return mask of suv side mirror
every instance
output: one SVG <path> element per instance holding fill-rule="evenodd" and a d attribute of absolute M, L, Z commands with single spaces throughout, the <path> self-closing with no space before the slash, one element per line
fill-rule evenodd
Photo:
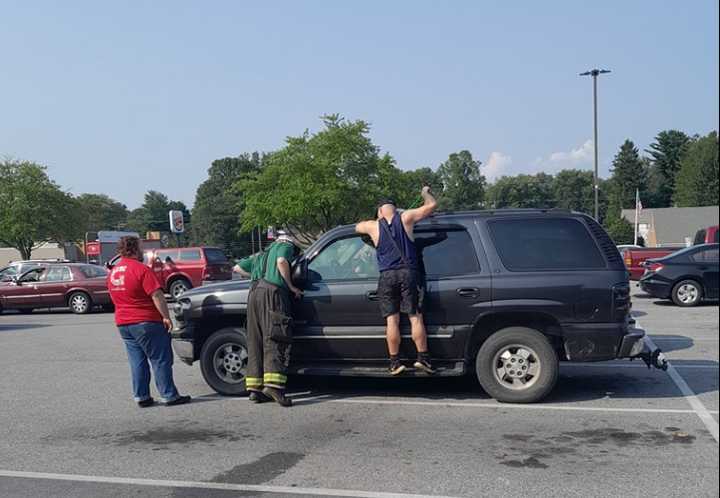
<path fill-rule="evenodd" d="M 295 285 L 302 288 L 307 281 L 308 269 L 308 262 L 306 258 L 301 258 L 293 267 L 292 276 L 292 280 Z"/>

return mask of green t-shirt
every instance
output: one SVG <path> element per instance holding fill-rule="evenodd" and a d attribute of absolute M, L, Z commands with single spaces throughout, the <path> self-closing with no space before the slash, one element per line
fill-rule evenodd
<path fill-rule="evenodd" d="M 276 262 L 278 258 L 283 257 L 290 263 L 292 261 L 294 253 L 294 248 L 292 244 L 287 242 L 275 242 L 269 248 L 262 252 L 241 260 L 238 264 L 241 269 L 251 274 L 251 280 L 255 281 L 263 278 L 270 283 L 286 288 L 288 288 L 278 269 Z M 267 258 L 267 271 L 263 276 L 263 270 Z"/>

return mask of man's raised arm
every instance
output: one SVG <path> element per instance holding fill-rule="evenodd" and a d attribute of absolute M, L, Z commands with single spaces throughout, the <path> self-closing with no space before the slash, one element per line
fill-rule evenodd
<path fill-rule="evenodd" d="M 424 186 L 421 192 L 422 197 L 424 202 L 423 205 L 417 208 L 405 210 L 402 214 L 402 218 L 404 222 L 414 224 L 430 216 L 434 212 L 437 207 L 437 202 L 431 192 L 429 186 Z"/>

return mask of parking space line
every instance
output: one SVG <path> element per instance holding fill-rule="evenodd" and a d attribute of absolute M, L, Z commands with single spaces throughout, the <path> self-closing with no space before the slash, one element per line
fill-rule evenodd
<path fill-rule="evenodd" d="M 668 365 L 667 372 L 685 398 L 716 441 L 720 443 L 720 430 L 718 422 L 713 418 L 711 413 L 698 398 L 670 361 L 668 361 Z M 652 351 L 658 347 L 651 338 L 646 335 L 644 339 Z M 635 323 L 641 328 L 639 321 Z"/>
<path fill-rule="evenodd" d="M 357 498 L 453 498 L 448 496 L 379 492 L 360 491 L 324 488 L 306 488 L 285 486 L 251 485 L 228 483 L 202 482 L 175 480 L 167 480 L 115 477 L 18 471 L 6 470 L 0 470 L 0 477 L 54 480 L 94 483 L 129 485 L 161 487 L 182 488 L 267 493 L 279 493 L 299 495 L 326 496 L 335 496 Z"/>

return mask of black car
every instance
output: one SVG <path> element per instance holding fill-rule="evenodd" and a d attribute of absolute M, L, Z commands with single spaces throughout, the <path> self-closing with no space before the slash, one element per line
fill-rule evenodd
<path fill-rule="evenodd" d="M 650 360 L 650 351 L 644 351 L 644 331 L 636 328 L 629 316 L 630 300 L 628 276 L 619 252 L 601 226 L 584 214 L 557 210 L 502 210 L 437 214 L 415 226 L 415 237 L 422 249 L 428 284 L 424 317 L 428 333 L 430 351 L 440 376 L 460 376 L 473 372 L 486 392 L 500 401 L 531 402 L 544 398 L 556 383 L 559 360 L 594 361 L 640 356 Z M 295 305 L 291 373 L 313 375 L 388 376 L 385 326 L 377 302 L 378 273 L 373 245 L 354 232 L 354 226 L 341 226 L 323 235 L 293 263 L 293 279 L 305 294 Z M 219 393 L 233 395 L 245 393 L 244 371 L 247 358 L 245 320 L 249 281 L 235 281 L 193 289 L 184 294 L 173 307 L 178 327 L 172 334 L 175 353 L 188 364 L 199 360 L 205 381 Z M 401 355 L 411 359 L 415 354 L 408 323 L 403 321 Z M 410 370 L 408 375 L 427 376 L 422 372 Z M 656 352 L 651 360 L 663 365 Z"/>
<path fill-rule="evenodd" d="M 662 299 L 670 299 L 679 306 L 689 307 L 698 305 L 704 299 L 717 299 L 719 290 L 719 244 L 700 244 L 678 251 L 662 258 L 650 259 L 645 262 L 645 272 L 639 283 L 642 290 L 651 295 Z"/>

